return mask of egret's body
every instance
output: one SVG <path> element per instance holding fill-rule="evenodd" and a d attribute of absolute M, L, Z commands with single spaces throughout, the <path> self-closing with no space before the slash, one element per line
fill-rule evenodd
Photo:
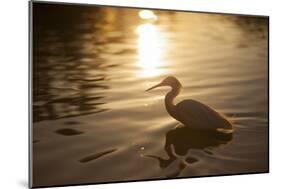
<path fill-rule="evenodd" d="M 180 91 L 182 86 L 178 80 L 174 77 L 168 77 L 161 82 L 161 83 L 150 88 L 147 91 L 157 87 L 164 86 L 169 86 L 173 89 L 169 92 L 168 92 L 165 98 L 165 105 L 168 113 L 174 118 L 186 126 L 192 128 L 196 129 L 213 130 L 226 130 L 230 131 L 232 129 L 232 125 L 230 121 L 228 121 L 225 117 L 214 110 L 210 107 L 202 103 L 195 100 L 185 100 L 175 105 L 174 105 L 173 101 Z"/>

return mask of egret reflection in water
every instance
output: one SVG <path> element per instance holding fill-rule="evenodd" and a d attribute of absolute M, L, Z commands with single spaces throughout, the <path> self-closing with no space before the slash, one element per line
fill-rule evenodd
<path fill-rule="evenodd" d="M 232 133 L 227 133 L 198 129 L 193 129 L 186 127 L 177 127 L 169 131 L 166 134 L 164 149 L 168 155 L 168 159 L 155 155 L 145 155 L 148 157 L 154 158 L 158 160 L 160 168 L 165 169 L 175 161 L 180 160 L 179 168 L 171 175 L 166 175 L 169 177 L 175 177 L 179 175 L 188 165 L 188 164 L 192 164 L 201 161 L 196 157 L 188 156 L 189 150 L 193 149 L 197 149 L 202 150 L 206 153 L 210 155 L 213 153 L 209 149 L 220 145 L 225 144 L 232 140 Z"/>

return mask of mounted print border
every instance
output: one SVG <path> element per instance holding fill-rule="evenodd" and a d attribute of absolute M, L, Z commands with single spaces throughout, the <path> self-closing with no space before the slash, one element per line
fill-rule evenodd
<path fill-rule="evenodd" d="M 269 16 L 158 9 L 139 7 L 130 7 L 38 1 L 29 1 L 29 188 L 128 182 L 218 176 L 269 173 Z"/>

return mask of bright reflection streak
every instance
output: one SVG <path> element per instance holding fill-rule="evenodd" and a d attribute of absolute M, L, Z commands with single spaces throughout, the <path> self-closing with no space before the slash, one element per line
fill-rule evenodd
<path fill-rule="evenodd" d="M 161 65 L 163 62 L 162 58 L 163 54 L 163 43 L 160 32 L 158 30 L 155 25 L 151 24 L 143 24 L 137 27 L 138 39 L 138 51 L 139 59 L 138 64 L 142 69 L 141 74 L 140 72 L 139 76 L 144 77 L 150 77 L 158 75 L 160 75 L 161 71 L 160 70 Z"/>
<path fill-rule="evenodd" d="M 152 20 L 157 20 L 157 17 L 152 11 L 148 10 L 142 10 L 138 12 L 140 13 L 139 14 L 140 18 L 147 20 L 154 19 Z"/>

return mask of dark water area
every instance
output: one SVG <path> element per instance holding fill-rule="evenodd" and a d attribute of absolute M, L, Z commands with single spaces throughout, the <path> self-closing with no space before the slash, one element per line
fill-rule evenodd
<path fill-rule="evenodd" d="M 259 17 L 167 11 L 103 7 L 87 6 L 53 5 L 42 3 L 35 3 L 33 9 L 33 167 L 34 186 L 41 186 L 137 180 L 261 172 L 268 172 L 268 17 Z M 215 133 L 178 127 L 179 123 L 167 114 L 164 104 L 164 96 L 168 92 L 167 87 L 150 92 L 144 92 L 148 88 L 170 75 L 176 76 L 183 85 L 183 91 L 176 99 L 176 103 L 186 99 L 194 99 L 206 104 L 229 117 L 234 124 L 235 132 L 228 134 Z"/>

